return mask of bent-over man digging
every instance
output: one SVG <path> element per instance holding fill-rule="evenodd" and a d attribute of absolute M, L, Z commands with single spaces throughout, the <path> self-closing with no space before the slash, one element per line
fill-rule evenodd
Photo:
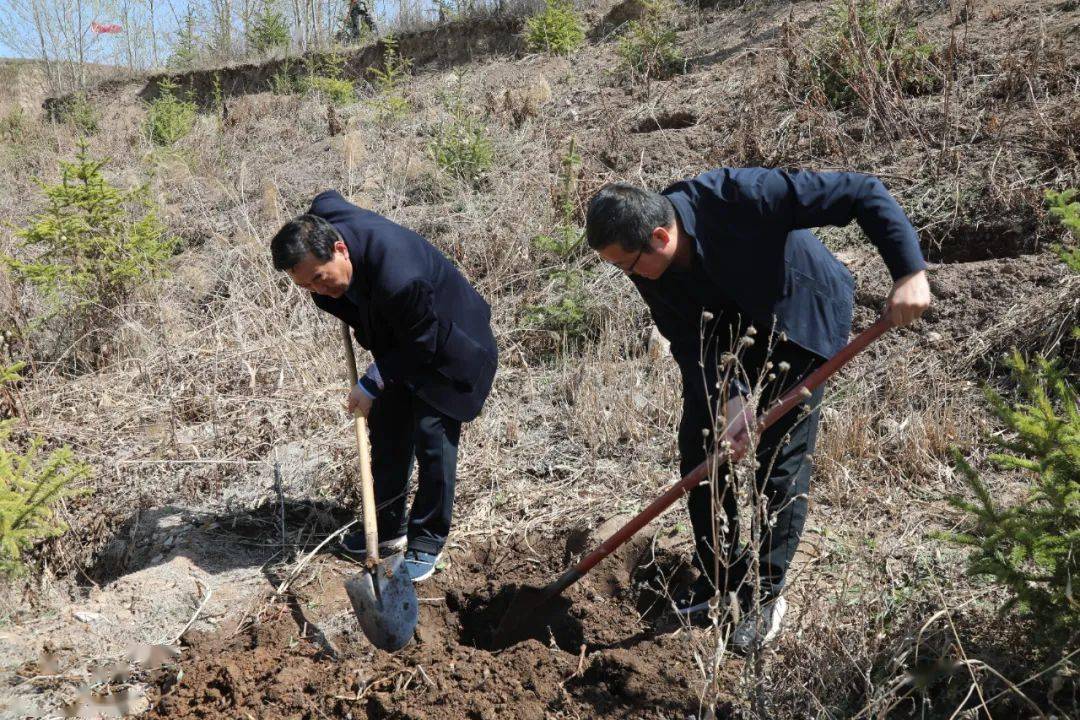
<path fill-rule="evenodd" d="M 585 225 L 588 243 L 601 257 L 627 274 L 642 296 L 680 368 L 683 385 L 683 412 L 678 434 L 681 475 L 686 475 L 706 458 L 729 421 L 737 416 L 747 396 L 757 396 L 760 410 L 847 343 L 853 316 L 853 279 L 847 270 L 807 228 L 846 225 L 854 219 L 879 251 L 894 281 L 885 311 L 897 327 L 916 321 L 930 304 L 931 296 L 916 232 L 902 210 L 876 177 L 854 173 L 720 168 L 677 183 L 658 193 L 621 183 L 606 185 L 592 198 Z M 707 610 L 713 598 L 726 597 L 742 605 L 742 618 L 730 637 L 737 649 L 775 638 L 787 606 L 781 590 L 805 523 L 814 449 L 823 387 L 758 437 L 756 481 L 766 500 L 768 516 L 757 553 L 759 573 L 751 578 L 751 551 L 739 543 L 737 495 L 727 467 L 720 467 L 712 483 L 699 484 L 687 495 L 700 577 L 674 595 L 675 611 L 688 616 Z"/>
<path fill-rule="evenodd" d="M 405 550 L 405 566 L 416 583 L 433 573 L 451 526 L 459 437 L 462 424 L 477 417 L 492 386 L 497 364 L 497 347 L 490 325 L 490 307 L 443 254 L 417 234 L 373 212 L 352 205 L 334 190 L 318 194 L 307 213 L 288 222 L 270 241 L 274 268 L 286 271 L 298 286 L 308 290 L 317 307 L 339 318 L 353 329 L 357 342 L 372 352 L 375 361 L 347 396 L 347 408 L 368 417 L 381 553 Z M 359 556 L 365 553 L 364 532 L 358 531 L 343 536 L 342 549 Z M 407 490 L 414 457 L 418 467 L 415 497 L 407 513 Z"/>

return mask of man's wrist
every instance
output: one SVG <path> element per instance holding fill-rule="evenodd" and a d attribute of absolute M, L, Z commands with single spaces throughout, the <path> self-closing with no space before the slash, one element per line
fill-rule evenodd
<path fill-rule="evenodd" d="M 751 394 L 751 390 L 741 379 L 732 377 L 727 381 L 727 396 L 729 400 L 737 399 L 741 400 Z"/>
<path fill-rule="evenodd" d="M 921 275 L 925 276 L 927 271 L 923 268 L 911 272 L 907 274 L 900 277 L 894 279 L 894 284 L 898 284 L 905 281 L 910 280 L 916 277 Z"/>

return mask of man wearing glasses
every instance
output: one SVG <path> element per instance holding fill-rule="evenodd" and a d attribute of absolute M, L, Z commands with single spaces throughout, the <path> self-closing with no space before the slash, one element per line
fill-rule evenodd
<path fill-rule="evenodd" d="M 676 183 L 658 194 L 623 183 L 606 185 L 591 199 L 586 226 L 587 242 L 601 257 L 627 274 L 643 297 L 661 334 L 669 340 L 683 379 L 683 413 L 679 429 L 680 473 L 684 476 L 705 459 L 729 421 L 739 414 L 747 397 L 753 396 L 763 408 L 848 342 L 853 315 L 853 280 L 849 272 L 808 229 L 827 225 L 844 226 L 855 220 L 879 251 L 894 281 L 885 310 L 897 327 L 918 319 L 932 301 L 916 232 L 898 204 L 876 177 L 854 173 L 722 168 Z M 780 591 L 805 523 L 811 467 L 823 387 L 758 437 L 756 481 L 768 503 L 758 555 L 760 584 L 748 575 L 751 558 L 739 541 L 737 495 L 726 468 L 720 468 L 713 483 L 702 483 L 689 494 L 688 505 L 695 538 L 695 564 L 702 573 L 694 583 L 675 594 L 675 610 L 686 617 L 707 610 L 712 599 L 722 597 L 740 603 L 744 619 L 733 629 L 732 642 L 737 649 L 770 641 L 778 634 L 787 603 Z M 760 600 L 761 615 L 753 615 L 755 592 Z"/>

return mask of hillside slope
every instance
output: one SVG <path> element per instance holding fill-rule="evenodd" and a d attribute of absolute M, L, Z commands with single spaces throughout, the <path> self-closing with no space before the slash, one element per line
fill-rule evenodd
<path fill-rule="evenodd" d="M 1006 350 L 1059 351 L 1076 364 L 1076 343 L 1062 338 L 1078 317 L 1080 286 L 1051 249 L 1065 238 L 1043 210 L 1042 190 L 1080 185 L 1080 14 L 1074 2 L 912 3 L 900 8 L 901 27 L 917 27 L 928 53 L 913 86 L 892 68 L 860 75 L 851 104 L 835 111 L 812 69 L 836 16 L 824 2 L 673 7 L 660 14 L 687 59 L 686 72 L 660 80 L 624 70 L 617 21 L 643 12 L 632 1 L 586 8 L 591 39 L 569 58 L 525 53 L 514 21 L 494 23 L 489 43 L 468 26 L 462 36 L 401 44 L 416 65 L 395 90 L 409 109 L 395 116 L 370 80 L 383 50 L 364 49 L 346 59 L 344 74 L 359 80 L 359 101 L 332 108 L 320 93 L 270 93 L 279 66 L 230 69 L 228 90 L 215 100 L 211 76 L 172 78 L 195 91 L 202 110 L 193 131 L 170 148 L 152 147 L 144 128 L 145 101 L 158 95 L 160 77 L 104 86 L 91 96 L 101 123 L 87 141 L 115 183 L 146 184 L 170 231 L 184 241 L 171 273 L 118 310 L 109 336 L 88 363 L 77 350 L 16 341 L 2 360 L 35 358 L 18 398 L 29 430 L 71 447 L 97 469 L 91 493 L 64 501 L 62 513 L 71 530 L 34 551 L 41 578 L 7 590 L 0 617 L 0 700 L 55 714 L 66 703 L 118 703 L 164 717 L 616 718 L 748 715 L 760 717 L 944 717 L 993 697 L 984 715 L 1008 718 L 1075 709 L 1076 680 L 1040 676 L 1018 693 L 1009 688 L 1056 662 L 1025 642 L 1031 628 L 996 613 L 1000 592 L 963 575 L 963 553 L 936 536 L 962 521 L 945 499 L 966 489 L 951 464 L 950 446 L 968 455 L 1002 498 L 1022 494 L 1020 478 L 988 464 L 986 435 L 997 430 L 980 388 L 1009 385 L 998 365 Z M 760 165 L 865 171 L 880 176 L 913 218 L 930 261 L 935 304 L 917 328 L 892 333 L 853 363 L 834 384 L 823 415 L 808 529 L 791 579 L 788 627 L 774 650 L 749 660 L 731 657 L 717 628 L 681 627 L 664 612 L 669 584 L 684 578 L 689 539 L 681 507 L 571 592 L 562 616 L 538 619 L 534 638 L 495 648 L 489 633 L 509 584 L 544 583 L 620 518 L 641 508 L 674 479 L 680 386 L 674 364 L 650 338 L 648 314 L 627 280 L 580 249 L 536 240 L 579 225 L 589 196 L 606 181 L 627 180 L 656 188 L 717 165 Z M 269 263 L 267 240 L 281 223 L 329 186 L 426 236 L 450 256 L 491 303 L 502 363 L 486 412 L 463 432 L 455 526 L 445 568 L 420 589 L 423 606 L 418 642 L 394 657 L 373 651 L 356 630 L 340 585 L 351 564 L 327 554 L 301 560 L 345 521 L 356 501 L 355 448 L 340 402 L 346 383 L 336 329 Z M 32 178 L 56 179 L 58 161 L 74 156 L 78 132 L 62 120 L 1 137 L 0 250 L 13 251 L 17 229 L 44 203 Z M 856 275 L 857 327 L 873 321 L 890 287 L 884 265 L 856 227 L 826 229 L 821 236 Z M 461 177 L 434 162 L 431 141 L 479 128 L 491 144 L 493 167 Z M 95 675 L 93 668 L 126 658 L 131 644 L 183 646 L 181 656 Z M 4 281 L 4 323 L 19 327 L 37 299 Z"/>

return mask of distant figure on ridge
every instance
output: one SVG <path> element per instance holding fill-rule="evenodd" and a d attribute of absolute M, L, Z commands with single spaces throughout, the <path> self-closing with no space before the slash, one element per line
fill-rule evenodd
<path fill-rule="evenodd" d="M 414 582 L 428 578 L 434 571 L 451 526 L 460 428 L 479 414 L 491 388 L 497 365 L 497 347 L 490 325 L 490 306 L 441 252 L 417 234 L 369 210 L 348 203 L 337 191 L 326 191 L 315 197 L 308 212 L 291 220 L 270 240 L 274 268 L 286 271 L 296 285 L 309 291 L 316 306 L 348 323 L 359 343 L 372 352 L 375 360 L 346 398 L 348 412 L 358 411 L 368 418 L 381 552 L 405 549 L 405 563 Z M 361 556 L 365 553 L 364 533 L 358 530 L 343 537 L 342 549 Z M 406 494 L 414 456 L 418 466 L 417 490 L 410 511 Z"/>
<path fill-rule="evenodd" d="M 361 22 L 366 26 L 369 32 L 374 36 L 378 35 L 377 27 L 365 0 L 349 0 L 349 7 L 341 29 L 336 39 L 343 44 L 357 43 L 362 38 Z"/>
<path fill-rule="evenodd" d="M 683 410 L 678 438 L 682 476 L 705 460 L 755 388 L 761 392 L 759 411 L 845 345 L 851 332 L 854 282 L 849 272 L 808 229 L 857 221 L 884 260 L 894 282 L 885 309 L 895 326 L 908 325 L 920 317 L 930 304 L 931 296 L 916 232 L 900 207 L 876 177 L 854 173 L 720 168 L 674 184 L 659 193 L 620 183 L 604 186 L 591 200 L 585 225 L 588 243 L 601 257 L 627 274 L 644 299 L 682 372 Z M 710 603 L 739 602 L 743 617 L 731 634 L 734 647 L 743 648 L 775 638 L 788 603 L 781 594 L 787 570 L 803 532 L 823 387 L 758 437 L 756 482 L 766 498 L 768 518 L 762 525 L 763 541 L 758 551 L 760 586 L 748 573 L 751 557 L 739 541 L 737 496 L 728 482 L 730 468 L 719 467 L 714 482 L 697 485 L 687 496 L 700 577 L 675 595 L 676 612 L 688 616 L 708 610 Z"/>

